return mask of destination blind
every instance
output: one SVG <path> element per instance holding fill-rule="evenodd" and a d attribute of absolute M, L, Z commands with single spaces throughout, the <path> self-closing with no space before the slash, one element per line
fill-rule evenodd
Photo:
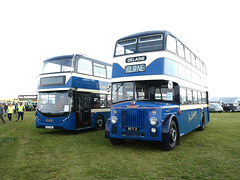
<path fill-rule="evenodd" d="M 133 65 L 125 66 L 125 73 L 131 73 L 140 72 L 144 72 L 146 69 L 146 64 L 136 64 L 138 65 Z"/>

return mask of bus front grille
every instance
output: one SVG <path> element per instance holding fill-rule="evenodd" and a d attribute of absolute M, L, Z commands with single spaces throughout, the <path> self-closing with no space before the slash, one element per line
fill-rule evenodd
<path fill-rule="evenodd" d="M 122 128 L 126 128 L 124 129 L 129 130 L 128 128 L 134 128 L 135 131 L 138 130 L 144 129 L 145 127 L 145 112 L 143 111 L 125 110 L 126 111 L 122 111 Z"/>

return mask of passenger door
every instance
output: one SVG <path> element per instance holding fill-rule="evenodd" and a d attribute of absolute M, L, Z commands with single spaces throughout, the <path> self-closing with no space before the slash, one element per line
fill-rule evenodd
<path fill-rule="evenodd" d="M 80 128 L 89 127 L 91 126 L 91 100 L 92 102 L 91 94 L 89 93 L 84 93 L 78 92 L 76 98 L 76 129 Z"/>

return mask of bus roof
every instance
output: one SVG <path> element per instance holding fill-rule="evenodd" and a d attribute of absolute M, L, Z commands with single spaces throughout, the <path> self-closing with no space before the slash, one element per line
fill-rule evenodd
<path fill-rule="evenodd" d="M 56 56 L 45 60 L 44 62 L 52 61 L 55 60 L 68 59 L 72 59 L 75 54 L 71 54 L 73 55 L 66 55 Z M 101 61 L 87 57 L 80 54 L 76 54 L 76 56 L 83 57 L 86 59 L 90 60 L 94 62 L 106 65 L 112 66 L 113 65 L 102 61 Z"/>
<path fill-rule="evenodd" d="M 161 34 L 159 33 L 164 34 L 170 34 L 175 37 L 171 32 L 164 30 L 155 30 L 151 31 L 147 31 L 131 34 L 133 35 L 129 35 L 125 37 L 118 39 L 118 41 L 131 38 L 137 38 L 143 36 L 151 35 L 156 34 Z"/>

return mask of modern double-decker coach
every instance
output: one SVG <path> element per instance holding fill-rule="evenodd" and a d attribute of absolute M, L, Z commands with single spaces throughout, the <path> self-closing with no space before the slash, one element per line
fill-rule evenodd
<path fill-rule="evenodd" d="M 105 120 L 109 119 L 110 113 L 110 82 L 112 70 L 112 65 L 78 54 L 68 55 L 55 57 L 45 60 L 43 64 L 43 70 L 39 77 L 40 79 L 38 87 L 38 102 L 36 114 L 36 128 L 56 129 L 77 130 L 90 128 L 103 129 L 105 126 Z"/>
<path fill-rule="evenodd" d="M 180 144 L 180 137 L 196 129 L 204 130 L 205 125 L 209 123 L 208 95 L 207 80 L 207 71 L 205 63 L 199 59 L 196 55 L 177 38 L 171 33 L 167 31 L 148 31 L 127 36 L 118 40 L 115 45 L 111 92 L 112 100 L 110 119 L 106 122 L 105 137 L 108 138 L 113 145 L 123 144 L 126 139 L 132 139 L 152 141 L 161 141 L 165 150 L 172 150 L 175 146 Z"/>

